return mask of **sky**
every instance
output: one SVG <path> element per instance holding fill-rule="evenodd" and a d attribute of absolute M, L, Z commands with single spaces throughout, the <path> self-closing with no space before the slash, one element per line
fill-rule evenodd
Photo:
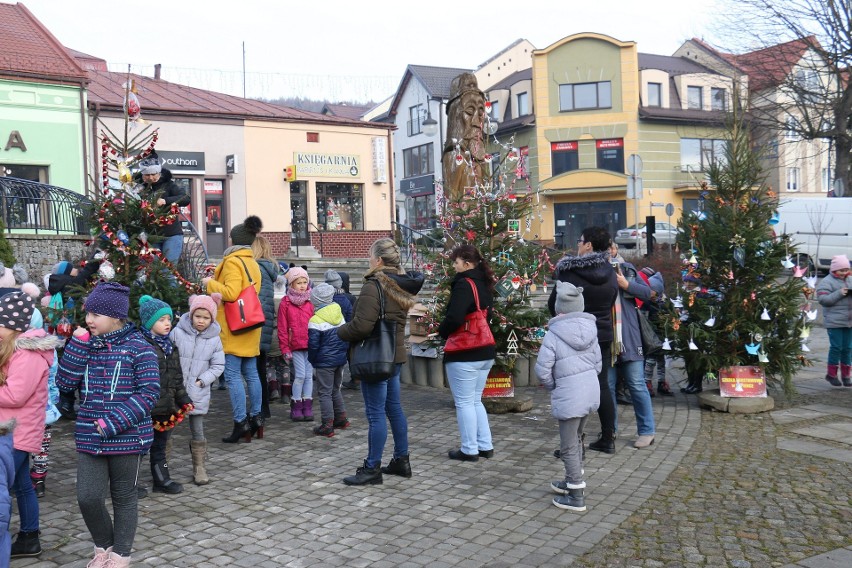
<path fill-rule="evenodd" d="M 722 0 L 493 0 L 473 3 L 449 2 L 411 2 L 407 0 L 240 0 L 151 0 L 135 3 L 95 0 L 24 0 L 23 4 L 67 47 L 106 59 L 112 71 L 125 70 L 130 63 L 134 72 L 151 76 L 154 64 L 161 63 L 163 79 L 236 95 L 243 95 L 243 45 L 245 41 L 246 94 L 250 97 L 276 98 L 289 96 L 337 101 L 379 101 L 393 94 L 408 64 L 474 68 L 522 37 L 540 49 L 570 35 L 582 32 L 600 32 L 621 40 L 636 41 L 641 52 L 669 55 L 687 38 L 708 37 L 715 10 Z"/>

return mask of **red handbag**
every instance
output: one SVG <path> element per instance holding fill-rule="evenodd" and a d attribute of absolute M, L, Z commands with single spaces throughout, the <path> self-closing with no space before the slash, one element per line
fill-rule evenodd
<path fill-rule="evenodd" d="M 245 271 L 249 281 L 249 286 L 242 290 L 236 301 L 228 302 L 224 302 L 224 308 L 226 320 L 229 330 L 234 334 L 246 332 L 263 326 L 265 322 L 265 318 L 260 300 L 254 287 L 254 283 L 244 262 L 241 258 L 238 258 L 243 265 Z"/>
<path fill-rule="evenodd" d="M 475 311 L 466 315 L 464 325 L 452 333 L 447 339 L 443 352 L 448 353 L 471 350 L 496 345 L 495 340 L 487 320 L 487 309 L 481 309 L 477 288 L 471 278 L 465 278 L 472 288 L 476 307 Z"/>

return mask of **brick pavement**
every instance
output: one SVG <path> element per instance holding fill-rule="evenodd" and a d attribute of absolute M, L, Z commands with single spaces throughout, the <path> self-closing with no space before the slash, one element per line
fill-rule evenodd
<path fill-rule="evenodd" d="M 550 456 L 558 441 L 558 429 L 549 414 L 548 395 L 538 388 L 520 389 L 535 399 L 535 409 L 528 414 L 491 416 L 496 457 L 471 464 L 448 461 L 445 451 L 457 447 L 458 439 L 450 393 L 425 387 L 404 386 L 403 396 L 410 427 L 413 479 L 386 476 L 384 486 L 346 487 L 339 480 L 353 472 L 366 453 L 366 425 L 358 393 L 345 393 L 353 426 L 331 439 L 313 437 L 309 425 L 290 423 L 277 403 L 265 439 L 233 446 L 218 442 L 230 427 L 228 393 L 214 391 L 213 411 L 207 422 L 212 484 L 199 488 L 192 484 L 186 424 L 177 429 L 171 466 L 174 479 L 185 483 L 185 492 L 174 497 L 156 494 L 140 501 L 140 522 L 135 545 L 134 566 L 244 566 L 249 567 L 366 566 L 491 566 L 789 566 L 820 568 L 850 565 L 852 506 L 849 489 L 852 464 L 836 459 L 851 449 L 845 424 L 852 423 L 852 389 L 832 389 L 824 380 L 825 332 L 817 327 L 810 342 L 819 366 L 796 377 L 802 393 L 773 413 L 736 417 L 699 410 L 694 397 L 654 398 L 657 440 L 648 451 L 629 447 L 636 430 L 632 410 L 620 406 L 622 431 L 615 456 L 587 453 L 587 512 L 580 514 L 553 508 L 548 483 L 562 476 L 561 463 Z M 71 423 L 61 422 L 55 430 L 46 498 L 40 499 L 43 549 L 40 559 L 15 559 L 12 567 L 85 567 L 92 546 L 74 498 L 75 464 Z M 587 428 L 592 437 L 599 427 L 595 417 Z M 150 488 L 150 475 L 145 462 L 142 478 Z"/>

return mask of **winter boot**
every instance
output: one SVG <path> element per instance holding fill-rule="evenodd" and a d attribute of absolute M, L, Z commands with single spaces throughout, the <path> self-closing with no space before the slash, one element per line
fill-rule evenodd
<path fill-rule="evenodd" d="M 272 401 L 279 399 L 281 396 L 279 382 L 275 379 L 273 379 L 268 382 L 269 400 Z"/>
<path fill-rule="evenodd" d="M 334 432 L 333 419 L 327 420 L 322 420 L 321 424 L 313 428 L 313 433 L 319 436 L 332 437 L 334 436 Z"/>
<path fill-rule="evenodd" d="M 131 556 L 121 556 L 113 552 L 110 552 L 108 560 L 106 566 L 110 568 L 127 568 L 130 564 L 131 560 Z"/>
<path fill-rule="evenodd" d="M 844 387 L 852 387 L 852 365 L 841 365 L 842 383 Z"/>
<path fill-rule="evenodd" d="M 671 390 L 670 386 L 667 381 L 658 382 L 657 389 L 657 393 L 661 395 L 661 396 L 665 396 L 669 397 L 674 396 L 673 392 Z"/>
<path fill-rule="evenodd" d="M 95 554 L 92 560 L 87 564 L 86 568 L 107 568 L 109 556 L 112 551 L 112 547 L 105 549 L 94 546 Z"/>
<path fill-rule="evenodd" d="M 250 437 L 255 435 L 258 439 L 262 439 L 264 435 L 264 420 L 262 415 L 257 415 L 249 417 Z"/>
<path fill-rule="evenodd" d="M 597 441 L 589 444 L 588 448 L 591 450 L 597 451 L 609 454 L 614 454 L 615 452 L 614 439 L 613 432 L 602 432 Z"/>
<path fill-rule="evenodd" d="M 241 439 L 246 442 L 251 442 L 252 434 L 248 423 L 248 419 L 245 419 L 240 422 L 235 421 L 233 431 L 231 435 L 222 439 L 222 443 L 238 443 Z"/>
<path fill-rule="evenodd" d="M 205 461 L 207 457 L 207 440 L 190 440 L 190 446 L 192 459 L 193 475 L 193 480 L 196 485 L 205 485 L 209 483 L 209 478 L 206 471 L 205 465 Z"/>
<path fill-rule="evenodd" d="M 291 410 L 290 415 L 292 421 L 299 422 L 304 420 L 304 412 L 303 414 L 304 401 L 300 400 L 292 400 L 292 398 L 290 402 L 291 406 Z"/>
<path fill-rule="evenodd" d="M 647 390 L 648 390 L 651 398 L 655 397 L 655 392 L 653 386 L 653 384 L 651 380 L 647 380 L 645 381 Z"/>
<path fill-rule="evenodd" d="M 283 404 L 288 404 L 291 402 L 292 392 L 292 384 L 288 382 L 284 382 L 280 384 L 281 397 L 280 400 Z"/>
<path fill-rule="evenodd" d="M 153 463 L 151 467 L 153 480 L 153 492 L 160 492 L 170 494 L 180 494 L 183 490 L 183 486 L 179 483 L 171 479 L 166 461 L 165 462 Z"/>
<path fill-rule="evenodd" d="M 42 551 L 39 539 L 39 531 L 24 532 L 22 531 L 18 533 L 17 538 L 11 546 L 11 558 L 34 557 L 40 555 Z"/>
<path fill-rule="evenodd" d="M 335 429 L 345 429 L 351 424 L 348 420 L 345 412 L 341 412 L 343 413 L 336 414 L 334 418 L 333 425 Z"/>
<path fill-rule="evenodd" d="M 572 488 L 566 484 L 566 493 L 553 499 L 552 504 L 559 508 L 580 512 L 586 511 L 584 496 L 584 488 Z"/>
<path fill-rule="evenodd" d="M 838 371 L 839 365 L 833 364 L 835 365 L 829 364 L 827 366 L 827 373 L 825 379 L 833 386 L 842 386 L 841 380 L 838 377 Z"/>
<path fill-rule="evenodd" d="M 313 421 L 314 419 L 312 408 L 312 399 L 306 398 L 302 400 L 303 404 L 302 410 L 303 412 L 303 421 Z"/>
<path fill-rule="evenodd" d="M 368 467 L 365 459 L 362 467 L 357 468 L 355 475 L 346 477 L 343 480 L 344 484 L 349 485 L 368 485 L 383 484 L 382 471 L 379 465 L 373 468 Z"/>
<path fill-rule="evenodd" d="M 46 474 L 41 475 L 37 477 L 35 474 L 31 473 L 31 481 L 35 492 L 38 499 L 45 496 L 45 488 Z"/>
<path fill-rule="evenodd" d="M 397 475 L 406 478 L 412 478 L 412 473 L 408 455 L 406 455 L 392 459 L 386 467 L 382 467 L 381 470 L 382 474 Z"/>

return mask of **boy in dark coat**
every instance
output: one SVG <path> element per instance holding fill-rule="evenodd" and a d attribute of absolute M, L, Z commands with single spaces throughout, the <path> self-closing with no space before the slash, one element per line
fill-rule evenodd
<path fill-rule="evenodd" d="M 322 420 L 320 425 L 313 429 L 315 434 L 332 438 L 335 428 L 343 429 L 350 425 L 346 417 L 343 398 L 340 389 L 342 381 L 342 369 L 347 360 L 349 344 L 338 337 L 337 328 L 345 323 L 340 306 L 333 301 L 334 289 L 330 284 L 322 283 L 311 289 L 310 300 L 314 307 L 314 313 L 309 321 L 308 330 L 308 358 L 316 373 L 318 395 L 320 402 Z"/>

